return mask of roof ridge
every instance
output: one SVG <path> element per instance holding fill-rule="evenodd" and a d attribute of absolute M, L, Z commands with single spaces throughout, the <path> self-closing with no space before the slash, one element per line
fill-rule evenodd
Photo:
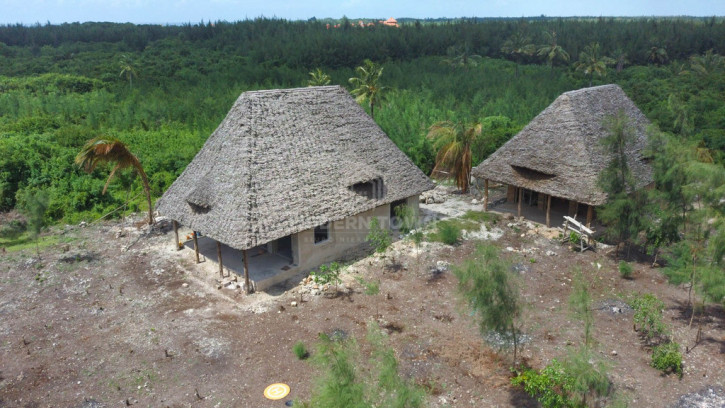
<path fill-rule="evenodd" d="M 254 90 L 244 91 L 242 95 L 269 94 L 292 93 L 302 93 L 314 91 L 328 90 L 339 89 L 343 89 L 341 85 L 326 85 L 324 86 L 313 86 L 293 88 L 274 89 Z"/>

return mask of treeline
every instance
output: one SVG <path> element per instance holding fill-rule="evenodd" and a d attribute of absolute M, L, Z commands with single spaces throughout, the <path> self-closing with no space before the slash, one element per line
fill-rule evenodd
<path fill-rule="evenodd" d="M 182 171 L 221 120 L 240 93 L 249 90 L 305 86 L 313 69 L 321 68 L 334 83 L 350 88 L 348 80 L 366 57 L 383 64 L 381 83 L 389 89 L 374 118 L 393 141 L 425 172 L 432 170 L 435 153 L 427 136 L 430 125 L 443 120 L 465 123 L 482 122 L 482 137 L 473 145 L 473 162 L 478 163 L 506 141 L 563 92 L 592 84 L 618 83 L 653 122 L 665 130 L 709 150 L 717 163 L 722 163 L 725 144 L 725 73 L 717 52 L 725 41 L 722 19 L 702 19 L 515 19 L 405 24 L 400 29 L 388 27 L 361 28 L 343 24 L 340 29 L 327 28 L 326 23 L 262 19 L 232 23 L 223 22 L 176 26 L 141 26 L 101 23 L 0 27 L 0 212 L 23 206 L 24 192 L 42 189 L 50 194 L 48 218 L 73 222 L 108 213 L 130 199 L 131 210 L 144 207 L 139 180 L 126 172 L 111 184 L 107 195 L 100 194 L 108 172 L 82 173 L 72 160 L 85 141 L 100 134 L 118 137 L 139 157 L 149 175 L 153 195 L 159 196 Z M 514 55 L 500 50 L 514 33 L 525 33 L 535 50 L 547 31 L 557 33 L 558 44 L 570 54 L 569 60 L 549 62 L 537 52 Z M 589 75 L 575 67 L 577 47 L 599 40 L 601 56 L 614 49 L 632 50 L 621 68 L 605 64 L 602 74 Z M 648 62 L 654 43 L 658 51 L 666 47 L 667 59 Z"/>
<path fill-rule="evenodd" d="M 651 48 L 665 49 L 669 59 L 678 60 L 713 49 L 725 51 L 725 21 L 721 18 L 598 18 L 594 19 L 537 17 L 516 19 L 462 19 L 452 22 L 407 21 L 397 28 L 378 25 L 364 28 L 354 25 L 358 20 L 342 19 L 336 29 L 321 21 L 291 21 L 265 18 L 232 22 L 223 21 L 180 25 L 142 25 L 103 23 L 71 23 L 59 25 L 0 25 L 0 54 L 7 56 L 27 53 L 37 57 L 44 46 L 61 49 L 67 58 L 93 44 L 112 44 L 118 52 L 140 52 L 161 39 L 176 39 L 195 47 L 211 49 L 249 59 L 254 63 L 302 68 L 325 67 L 353 67 L 367 58 L 378 61 L 411 60 L 425 56 L 445 54 L 449 47 L 468 46 L 473 53 L 494 58 L 507 57 L 501 49 L 508 38 L 519 32 L 531 38 L 534 44 L 546 44 L 545 32 L 556 32 L 561 46 L 576 60 L 586 45 L 598 41 L 605 55 L 626 54 L 631 64 L 642 65 L 649 62 Z M 529 57 L 528 63 L 541 60 Z"/>

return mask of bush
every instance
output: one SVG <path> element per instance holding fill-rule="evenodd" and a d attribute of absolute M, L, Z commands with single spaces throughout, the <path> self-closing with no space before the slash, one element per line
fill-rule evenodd
<path fill-rule="evenodd" d="M 461 231 L 459 227 L 455 223 L 444 221 L 438 222 L 438 234 L 440 241 L 448 245 L 452 245 L 456 244 L 459 240 L 461 235 Z"/>
<path fill-rule="evenodd" d="M 669 373 L 671 372 L 677 374 L 680 378 L 683 376 L 682 365 L 682 356 L 679 350 L 679 344 L 674 342 L 670 342 L 654 347 L 652 351 L 652 357 L 651 366 L 665 373 Z"/>
<path fill-rule="evenodd" d="M 388 230 L 384 229 L 380 226 L 380 222 L 378 218 L 374 217 L 370 223 L 369 232 L 366 237 L 366 241 L 369 242 L 376 252 L 381 253 L 385 252 L 392 242 L 392 239 Z"/>
<path fill-rule="evenodd" d="M 540 372 L 538 372 L 532 369 L 528 369 L 519 374 L 511 380 L 513 385 L 519 385 L 523 386 L 525 392 L 538 400 L 543 408 L 560 408 L 573 407 L 574 405 L 569 397 L 569 393 L 573 390 L 574 384 L 574 379 L 565 372 L 561 363 L 555 359 Z"/>
<path fill-rule="evenodd" d="M 632 275 L 632 266 L 628 263 L 622 260 L 619 264 L 619 272 L 621 277 L 625 279 L 630 279 Z"/>
<path fill-rule="evenodd" d="M 639 329 L 643 331 L 646 337 L 649 339 L 666 335 L 667 328 L 664 322 L 662 313 L 665 306 L 664 303 L 652 294 L 643 294 L 634 299 L 630 304 L 635 311 L 633 318 L 635 327 L 639 326 Z"/>
<path fill-rule="evenodd" d="M 315 283 L 320 285 L 329 284 L 339 285 L 341 281 L 340 275 L 342 266 L 337 262 L 333 262 L 328 265 L 320 265 L 318 272 L 311 272 L 310 275 Z"/>
<path fill-rule="evenodd" d="M 299 341 L 293 345 L 292 351 L 299 360 L 303 360 L 307 358 L 309 355 L 309 353 L 306 347 L 302 341 Z"/>
<path fill-rule="evenodd" d="M 406 234 L 416 228 L 417 218 L 415 210 L 407 205 L 402 205 L 394 208 L 394 210 L 399 229 L 402 234 Z"/>

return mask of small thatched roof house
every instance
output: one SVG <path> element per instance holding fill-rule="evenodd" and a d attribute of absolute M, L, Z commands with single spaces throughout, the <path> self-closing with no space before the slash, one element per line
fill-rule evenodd
<path fill-rule="evenodd" d="M 245 92 L 237 100 L 226 117 L 185 170 L 159 200 L 156 206 L 161 214 L 233 249 L 281 256 L 289 259 L 286 270 L 308 269 L 340 256 L 341 252 L 360 244 L 367 233 L 367 223 L 351 222 L 348 218 L 359 215 L 380 217 L 382 222 L 390 219 L 391 206 L 406 203 L 417 208 L 417 196 L 434 185 L 387 136 L 344 89 L 338 86 Z"/>
<path fill-rule="evenodd" d="M 608 134 L 605 123 L 608 118 L 622 112 L 628 117 L 637 137 L 636 143 L 629 147 L 628 164 L 636 179 L 638 187 L 644 187 L 652 183 L 652 170 L 642 155 L 647 143 L 646 129 L 651 124 L 618 85 L 605 85 L 566 92 L 561 95 L 522 130 L 471 172 L 475 177 L 508 185 L 507 201 L 518 201 L 520 216 L 521 201 L 547 209 L 547 223 L 552 196 L 561 205 L 568 200 L 570 215 L 576 214 L 579 202 L 587 205 L 587 222 L 591 221 L 592 207 L 604 204 L 607 198 L 597 183 L 599 175 L 612 159 L 604 150 L 600 140 Z"/>

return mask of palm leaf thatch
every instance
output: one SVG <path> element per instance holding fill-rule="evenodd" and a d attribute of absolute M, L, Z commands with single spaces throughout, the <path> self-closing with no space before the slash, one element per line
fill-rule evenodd
<path fill-rule="evenodd" d="M 447 177 L 452 177 L 455 181 L 457 186 L 463 193 L 467 192 L 470 182 L 472 163 L 472 156 L 471 147 L 474 141 L 480 136 L 483 126 L 479 123 L 475 123 L 469 126 L 465 126 L 460 123 L 455 123 L 448 121 L 444 121 L 432 125 L 428 133 L 427 137 L 433 140 L 433 147 L 437 152 L 435 166 L 432 173 L 434 175 L 444 175 Z"/>
<path fill-rule="evenodd" d="M 153 224 L 154 220 L 153 215 L 153 208 L 151 204 L 150 189 L 147 176 L 138 158 L 128 150 L 127 146 L 121 141 L 115 138 L 109 137 L 98 137 L 88 141 L 75 158 L 75 163 L 87 173 L 93 172 L 98 165 L 106 163 L 113 164 L 114 166 L 103 188 L 104 195 L 110 183 L 117 171 L 131 167 L 141 176 L 144 190 L 147 200 L 149 215 L 149 224 Z"/>
<path fill-rule="evenodd" d="M 651 124 L 618 85 L 605 85 L 567 92 L 559 96 L 554 102 L 531 121 L 526 127 L 480 164 L 471 171 L 475 177 L 524 188 L 545 194 L 595 206 L 605 204 L 607 196 L 598 185 L 599 176 L 611 161 L 611 155 L 604 150 L 600 141 L 608 135 L 607 119 L 622 113 L 628 118 L 635 134 L 635 141 L 626 148 L 627 163 L 635 178 L 637 188 L 645 187 L 653 181 L 652 170 L 643 153 L 647 146 L 647 127 Z"/>
<path fill-rule="evenodd" d="M 432 188 L 433 184 L 389 138 L 345 89 L 339 86 L 325 86 L 246 92 L 240 95 L 227 115 L 184 171 L 157 202 L 158 210 L 166 216 L 233 248 L 243 250 L 310 229 L 325 223 L 344 219 L 395 201 L 405 199 Z M 356 187 L 368 183 L 383 187 L 380 195 L 368 196 L 356 192 Z"/>

